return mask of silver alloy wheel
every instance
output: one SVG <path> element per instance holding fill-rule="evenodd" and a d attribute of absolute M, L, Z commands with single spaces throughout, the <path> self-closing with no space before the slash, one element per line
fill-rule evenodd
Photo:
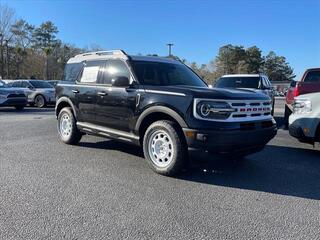
<path fill-rule="evenodd" d="M 173 143 L 171 138 L 165 131 L 161 130 L 158 130 L 151 134 L 150 140 L 148 144 L 148 149 L 149 155 L 154 164 L 158 166 L 159 167 L 166 167 L 172 162 L 173 158 L 174 151 L 173 147 Z"/>
<path fill-rule="evenodd" d="M 39 95 L 35 98 L 35 105 L 40 108 L 44 106 L 45 104 L 45 100 L 43 96 Z"/>
<path fill-rule="evenodd" d="M 60 134 L 64 137 L 69 137 L 71 133 L 72 129 L 72 122 L 70 116 L 66 113 L 65 113 L 61 116 L 60 120 L 59 129 Z"/>

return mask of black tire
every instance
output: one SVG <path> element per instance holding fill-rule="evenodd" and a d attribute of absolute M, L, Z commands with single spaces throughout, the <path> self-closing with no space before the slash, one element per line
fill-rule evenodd
<path fill-rule="evenodd" d="M 22 111 L 23 110 L 25 106 L 15 106 L 15 109 L 19 111 Z"/>
<path fill-rule="evenodd" d="M 36 107 L 40 108 L 44 108 L 46 105 L 46 100 L 44 96 L 40 94 L 36 96 L 34 100 L 34 103 Z"/>
<path fill-rule="evenodd" d="M 181 132 L 180 127 L 175 123 L 171 121 L 165 120 L 161 120 L 151 124 L 146 131 L 143 140 L 143 149 L 144 155 L 148 163 L 152 170 L 160 174 L 168 176 L 174 176 L 185 168 L 188 161 L 188 155 L 187 146 L 184 137 Z M 171 159 L 168 161 L 168 165 L 164 166 L 160 166 L 156 164 L 154 158 L 150 154 L 153 148 L 150 146 L 152 140 L 152 136 L 159 132 L 160 136 L 162 131 L 171 139 L 170 145 L 172 148 L 168 147 L 172 150 L 172 155 L 169 155 Z"/>
<path fill-rule="evenodd" d="M 76 125 L 76 120 L 70 107 L 64 107 L 60 112 L 58 116 L 58 131 L 60 139 L 65 143 L 68 144 L 74 145 L 79 143 L 82 137 L 82 135 L 80 131 L 78 129 Z M 70 130 L 69 134 L 63 134 L 61 127 L 61 124 L 63 124 L 63 118 L 65 117 L 68 116 L 70 120 Z"/>
<path fill-rule="evenodd" d="M 289 124 L 289 117 L 292 113 L 290 109 L 286 104 L 285 106 L 284 121 L 284 125 L 286 129 L 288 128 Z"/>

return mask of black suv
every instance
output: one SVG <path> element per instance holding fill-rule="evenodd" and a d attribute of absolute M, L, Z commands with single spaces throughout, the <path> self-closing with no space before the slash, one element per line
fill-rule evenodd
<path fill-rule="evenodd" d="M 188 67 L 181 62 L 165 58 L 137 56 L 130 56 L 121 50 L 88 53 L 78 55 L 68 61 L 65 70 L 64 81 L 59 83 L 56 88 L 57 99 L 56 108 L 59 135 L 62 141 L 68 144 L 77 144 L 85 133 L 111 138 L 142 146 L 145 157 L 153 170 L 163 175 L 173 175 L 183 168 L 188 161 L 188 148 L 192 148 L 227 154 L 239 157 L 259 151 L 276 135 L 277 130 L 275 122 L 271 114 L 271 102 L 268 96 L 248 90 L 224 89 L 208 88 L 207 84 Z"/>

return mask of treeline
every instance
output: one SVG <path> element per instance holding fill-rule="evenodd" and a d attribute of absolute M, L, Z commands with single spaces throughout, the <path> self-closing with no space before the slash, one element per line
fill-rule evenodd
<path fill-rule="evenodd" d="M 64 42 L 57 38 L 58 28 L 50 21 L 45 22 L 38 26 L 32 25 L 22 19 L 15 19 L 15 11 L 8 6 L 0 4 L 0 78 L 7 79 L 19 79 L 23 78 L 46 79 L 62 79 L 64 67 L 70 57 L 83 52 L 102 50 L 99 46 L 93 46 L 84 48 L 80 48 Z M 225 74 L 242 73 L 266 73 L 272 81 L 288 81 L 294 78 L 293 70 L 287 62 L 285 57 L 276 55 L 273 51 L 264 56 L 259 48 L 255 46 L 247 48 L 228 44 L 220 48 L 217 56 L 207 64 L 200 65 L 195 62 L 189 62 L 176 56 L 171 56 L 186 63 L 204 79 L 209 83 L 213 83 L 216 79 Z"/>
<path fill-rule="evenodd" d="M 195 71 L 204 79 L 211 84 L 221 76 L 227 74 L 251 74 L 264 73 L 273 81 L 292 81 L 295 77 L 293 70 L 290 66 L 285 57 L 276 55 L 276 52 L 271 51 L 265 56 L 262 55 L 262 51 L 256 46 L 245 48 L 242 46 L 235 46 L 229 44 L 220 48 L 217 57 L 207 64 L 203 64 L 199 65 L 194 62 L 190 63 L 191 68 Z"/>

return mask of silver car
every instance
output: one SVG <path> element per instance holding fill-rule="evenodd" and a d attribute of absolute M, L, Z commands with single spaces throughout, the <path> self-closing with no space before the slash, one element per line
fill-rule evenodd
<path fill-rule="evenodd" d="M 27 96 L 28 98 L 28 104 L 31 106 L 36 106 L 40 108 L 44 107 L 48 105 L 54 105 L 56 100 L 55 97 L 55 91 L 54 87 L 47 82 L 42 80 L 17 80 L 10 82 L 8 85 L 14 88 L 22 89 Z"/>
<path fill-rule="evenodd" d="M 14 107 L 18 110 L 23 110 L 23 109 L 27 104 L 27 98 L 23 91 L 14 89 L 7 86 L 4 82 L 0 80 L 0 107 Z"/>

